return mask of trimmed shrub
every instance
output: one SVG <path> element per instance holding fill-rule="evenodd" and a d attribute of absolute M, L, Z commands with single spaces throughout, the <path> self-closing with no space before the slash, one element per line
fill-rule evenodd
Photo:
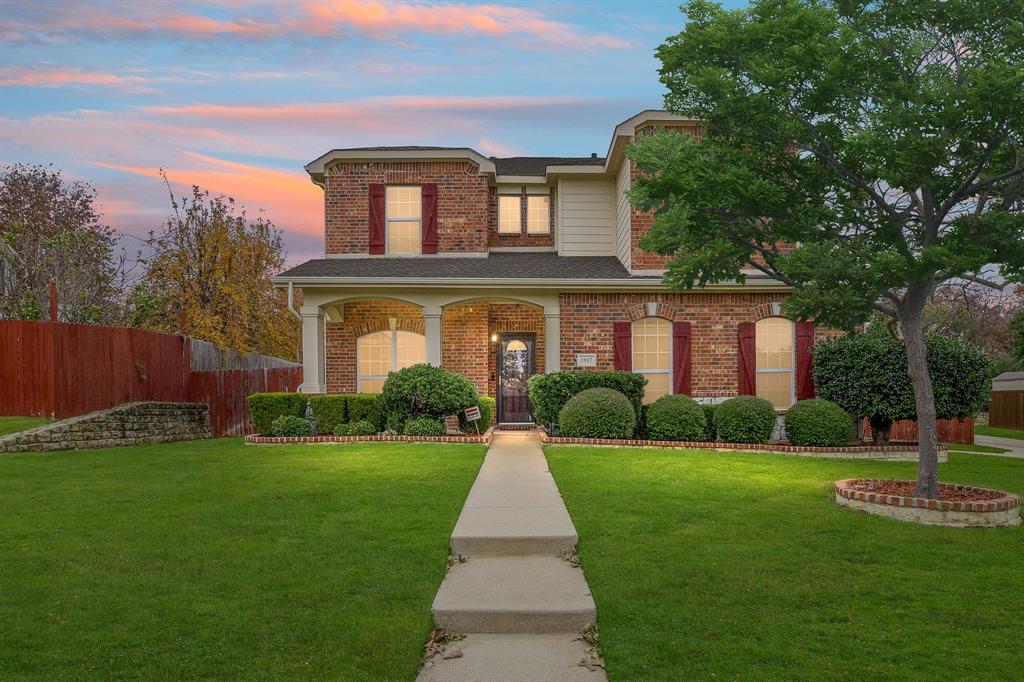
<path fill-rule="evenodd" d="M 630 400 L 621 392 L 608 388 L 592 388 L 583 391 L 569 399 L 558 415 L 558 422 L 561 435 L 571 437 L 625 439 L 633 437 L 636 426 L 636 412 Z"/>
<path fill-rule="evenodd" d="M 366 421 L 373 425 L 378 433 L 383 427 L 384 420 L 379 394 L 352 394 L 347 396 L 347 418 L 349 422 Z"/>
<path fill-rule="evenodd" d="M 841 446 L 846 445 L 849 441 L 853 425 L 850 417 L 838 404 L 822 399 L 810 399 L 797 402 L 786 411 L 785 418 L 785 428 L 788 442 L 793 445 L 818 447 Z"/>
<path fill-rule="evenodd" d="M 776 423 L 776 413 L 771 401 L 751 396 L 742 396 L 727 400 L 719 405 L 715 411 L 715 425 L 718 439 L 727 443 L 763 444 L 768 443 Z"/>
<path fill-rule="evenodd" d="M 405 423 L 402 434 L 408 436 L 445 436 L 445 428 L 443 423 L 435 418 L 423 416 L 410 419 Z"/>
<path fill-rule="evenodd" d="M 292 415 L 281 415 L 273 420 L 271 430 L 272 436 L 285 437 L 299 437 L 312 435 L 312 425 L 303 417 L 299 417 Z"/>
<path fill-rule="evenodd" d="M 665 395 L 645 407 L 646 437 L 653 440 L 676 441 L 701 441 L 705 436 L 707 424 L 703 409 L 691 398 L 684 395 Z"/>
<path fill-rule="evenodd" d="M 285 415 L 304 418 L 307 401 L 307 395 L 296 393 L 273 392 L 271 393 L 255 393 L 247 396 L 247 402 L 250 418 L 260 435 L 270 435 L 272 431 L 272 424 L 277 417 Z"/>
<path fill-rule="evenodd" d="M 349 421 L 347 408 L 349 395 L 310 395 L 309 400 L 313 416 L 316 423 L 318 434 L 335 433 L 337 427 L 345 425 Z"/>
<path fill-rule="evenodd" d="M 528 393 L 533 409 L 534 418 L 537 423 L 547 426 L 557 423 L 561 410 L 571 398 L 585 390 L 599 387 L 612 389 L 625 395 L 631 403 L 635 415 L 640 416 L 646 378 L 639 374 L 620 371 L 563 371 L 535 375 L 528 380 Z"/>
<path fill-rule="evenodd" d="M 480 420 L 476 423 L 479 428 L 481 433 L 487 429 L 491 424 L 496 408 L 496 399 L 488 396 L 482 396 L 477 400 L 477 405 L 480 411 L 481 416 Z M 467 421 L 463 412 L 459 412 L 459 416 L 460 426 L 463 431 L 475 433 L 476 429 L 471 422 Z"/>
<path fill-rule="evenodd" d="M 390 373 L 384 384 L 381 395 L 381 403 L 387 427 L 403 433 L 405 423 L 415 417 L 427 416 L 439 421 L 448 415 L 457 414 L 467 407 L 477 404 L 478 393 L 474 384 L 467 378 L 439 367 L 423 364 L 418 364 Z"/>
<path fill-rule="evenodd" d="M 369 421 L 365 420 L 360 420 L 342 424 L 338 424 L 333 431 L 334 435 L 339 436 L 365 436 L 376 435 L 378 431 L 377 427 Z"/>
<path fill-rule="evenodd" d="M 716 404 L 702 404 L 701 407 L 705 417 L 706 423 L 706 429 L 704 437 L 705 441 L 710 442 L 715 442 L 717 439 L 717 433 L 715 423 Z"/>

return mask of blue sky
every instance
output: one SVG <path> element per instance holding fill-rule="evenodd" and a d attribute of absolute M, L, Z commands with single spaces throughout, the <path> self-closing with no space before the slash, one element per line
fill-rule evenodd
<path fill-rule="evenodd" d="M 656 45 L 682 28 L 684 18 L 674 2 L 459 3 L 307 0 L 288 4 L 218 0 L 211 2 L 0 2 L 0 162 L 52 163 L 72 178 L 88 180 L 97 188 L 106 222 L 128 234 L 141 235 L 159 227 L 168 211 L 168 200 L 157 170 L 165 167 L 177 192 L 193 184 L 233 196 L 252 213 L 260 209 L 283 230 L 290 263 L 322 254 L 322 194 L 308 180 L 301 166 L 331 148 L 385 144 L 468 145 L 488 155 L 604 155 L 614 125 L 641 109 L 661 107 L 663 89 L 657 79 Z"/>

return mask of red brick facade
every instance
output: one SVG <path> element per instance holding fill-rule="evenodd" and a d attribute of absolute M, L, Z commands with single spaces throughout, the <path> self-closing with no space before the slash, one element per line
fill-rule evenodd
<path fill-rule="evenodd" d="M 339 306 L 343 316 L 343 322 L 327 322 L 325 327 L 325 351 L 326 389 L 328 393 L 354 393 L 356 389 L 356 339 L 366 334 L 391 328 L 390 320 L 394 318 L 397 329 L 423 333 L 424 325 L 421 307 L 412 304 L 388 300 L 363 300 Z"/>
<path fill-rule="evenodd" d="M 435 182 L 438 186 L 438 252 L 485 252 L 488 245 L 488 180 L 479 173 L 478 165 L 467 161 L 422 162 L 342 162 L 329 167 L 325 176 L 325 250 L 326 254 L 367 253 L 369 237 L 369 185 L 375 183 L 398 185 L 416 185 Z"/>

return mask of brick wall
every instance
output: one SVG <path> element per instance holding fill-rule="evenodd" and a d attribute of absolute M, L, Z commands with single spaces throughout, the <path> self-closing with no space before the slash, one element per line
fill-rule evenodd
<path fill-rule="evenodd" d="M 786 293 L 720 293 L 574 293 L 560 295 L 561 321 L 561 365 L 563 370 L 575 369 L 576 353 L 596 353 L 598 370 L 613 370 L 612 323 L 622 321 L 629 321 L 642 314 L 637 307 L 651 301 L 667 304 L 661 312 L 678 321 L 690 321 L 692 325 L 692 360 L 694 397 L 719 397 L 736 395 L 738 378 L 738 322 L 756 321 L 770 303 L 784 301 Z"/>
<path fill-rule="evenodd" d="M 442 318 L 442 365 L 446 368 L 464 375 L 474 382 L 481 393 L 491 395 L 488 391 L 490 385 L 489 362 L 488 357 L 491 353 L 492 347 L 489 340 L 488 319 L 488 301 L 475 301 L 444 308 Z"/>
<path fill-rule="evenodd" d="M 515 235 L 498 233 L 498 195 L 496 187 L 490 187 L 488 198 L 488 244 L 492 247 L 554 247 L 555 212 L 556 204 L 556 192 L 554 188 L 550 189 L 549 210 L 549 233 L 545 235 L 529 235 L 525 233 L 526 217 L 526 193 L 524 187 L 521 193 L 521 223 L 524 227 L 521 234 Z"/>
<path fill-rule="evenodd" d="M 115 447 L 210 438 L 210 429 L 207 404 L 201 403 L 136 402 L 56 422 L 0 438 L 0 452 L 38 452 Z"/>
<path fill-rule="evenodd" d="M 356 389 L 356 339 L 368 333 L 390 329 L 390 319 L 395 319 L 397 329 L 423 333 L 423 316 L 420 306 L 398 301 L 386 300 L 363 300 L 344 304 L 342 310 L 343 322 L 326 322 L 325 346 L 326 389 L 328 393 L 354 393 Z"/>
<path fill-rule="evenodd" d="M 325 250 L 327 254 L 368 252 L 368 186 L 373 183 L 392 184 L 407 184 L 438 183 L 438 252 L 486 252 L 488 240 L 488 183 L 486 178 L 478 173 L 478 165 L 467 161 L 422 162 L 346 162 L 331 166 L 325 175 Z"/>

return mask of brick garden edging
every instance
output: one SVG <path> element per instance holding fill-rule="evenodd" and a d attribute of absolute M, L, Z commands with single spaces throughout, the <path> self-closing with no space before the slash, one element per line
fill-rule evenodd
<path fill-rule="evenodd" d="M 980 501 L 953 501 L 884 494 L 865 491 L 856 488 L 856 484 L 876 482 L 889 482 L 882 479 L 844 479 L 835 482 L 835 500 L 837 504 L 868 513 L 922 524 L 958 527 L 986 527 L 1019 525 L 1021 521 L 1018 496 L 991 489 L 943 483 L 939 483 L 940 490 L 973 491 L 1002 494 L 999 498 Z"/>
<path fill-rule="evenodd" d="M 701 449 L 721 451 L 750 452 L 836 459 L 857 459 L 891 461 L 918 461 L 917 443 L 906 443 L 884 446 L 865 445 L 834 447 L 805 447 L 780 443 L 758 444 L 742 444 L 715 442 L 699 442 L 665 441 L 638 439 L 620 439 L 574 438 L 548 435 L 545 429 L 539 428 L 542 443 L 556 445 L 577 445 L 623 447 L 650 447 L 680 449 Z M 947 446 L 940 443 L 938 457 L 940 462 L 947 461 Z"/>
<path fill-rule="evenodd" d="M 251 435 L 245 436 L 245 444 L 250 445 L 314 444 L 343 444 L 369 442 L 445 443 L 485 444 L 490 443 L 493 427 L 480 434 L 472 434 L 445 436 L 412 436 L 385 434 L 379 434 L 368 436 L 343 436 L 325 435 L 298 437 L 282 437 Z"/>

